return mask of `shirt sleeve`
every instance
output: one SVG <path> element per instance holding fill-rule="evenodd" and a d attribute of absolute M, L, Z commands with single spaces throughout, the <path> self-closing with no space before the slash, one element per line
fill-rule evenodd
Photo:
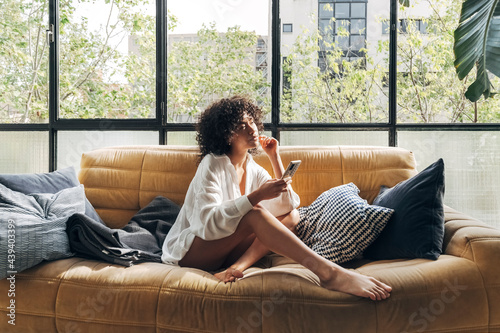
<path fill-rule="evenodd" d="M 229 200 L 225 199 L 224 191 L 228 190 L 223 183 L 223 177 L 228 177 L 222 168 L 213 158 L 209 158 L 205 163 L 200 163 L 200 173 L 196 182 L 195 191 L 194 204 L 189 217 L 190 222 L 193 227 L 193 232 L 199 237 L 205 240 L 210 240 L 219 239 L 231 235 L 236 229 L 242 217 L 252 209 L 253 207 L 246 195 Z"/>

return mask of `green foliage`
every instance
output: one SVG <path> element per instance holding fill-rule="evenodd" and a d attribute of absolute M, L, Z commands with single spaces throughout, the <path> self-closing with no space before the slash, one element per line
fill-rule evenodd
<path fill-rule="evenodd" d="M 92 4 L 94 0 L 59 0 L 60 20 L 60 116 L 66 118 L 139 118 L 156 117 L 156 19 L 144 11 L 152 0 L 105 0 L 100 2 L 108 4 L 109 19 L 96 28 L 90 26 L 89 18 L 77 16 L 76 6 Z M 288 55 L 283 64 L 284 80 L 280 119 L 285 122 L 325 123 L 329 122 L 352 123 L 388 122 L 387 105 L 388 40 L 381 39 L 377 45 L 367 45 L 364 56 L 355 61 L 344 58 L 342 48 L 321 31 L 314 29 L 303 31 L 286 51 Z M 201 28 L 196 35 L 170 40 L 167 56 L 167 108 L 169 121 L 194 121 L 197 114 L 215 99 L 238 93 L 246 94 L 258 101 L 270 113 L 270 59 L 265 38 L 235 26 L 221 33 L 213 23 Z M 459 19 L 461 0 L 428 2 L 433 14 L 427 18 L 427 33 L 423 34 L 410 23 L 408 31 L 398 37 L 398 71 L 397 82 L 398 122 L 500 122 L 498 96 L 472 104 L 465 96 L 468 84 L 473 81 L 474 70 L 461 81 L 455 75 L 453 47 L 454 39 L 453 33 Z M 3 0 L 0 12 L 0 122 L 46 122 L 48 118 L 48 48 L 45 42 L 48 0 Z M 171 34 L 179 20 L 169 12 L 166 26 Z M 120 41 L 129 45 L 129 50 L 125 53 L 117 47 Z M 402 16 L 411 11 L 411 7 L 401 7 Z M 342 29 L 342 36 L 348 36 L 347 29 Z M 256 71 L 256 62 L 264 65 Z"/>
<path fill-rule="evenodd" d="M 47 7 L 43 0 L 26 1 L 22 0 L 3 1 L 0 7 L 0 57 L 0 122 L 41 122 L 45 120 L 48 114 L 47 110 L 48 100 L 47 90 L 48 74 L 48 49 L 45 43 L 45 28 L 41 27 L 48 20 Z"/>
<path fill-rule="evenodd" d="M 367 45 L 365 65 L 362 61 L 346 62 L 340 46 L 333 41 L 328 31 L 310 31 L 304 28 L 293 45 L 286 50 L 288 55 L 283 66 L 285 77 L 281 120 L 289 122 L 357 122 L 386 122 L 388 118 L 387 113 L 388 89 L 386 79 L 389 66 L 389 40 L 383 38 L 378 41 L 378 45 Z M 468 83 L 472 81 L 473 72 L 462 81 L 456 75 L 454 66 L 453 33 L 459 18 L 461 0 L 447 0 L 436 3 L 427 2 L 431 15 L 424 20 L 428 30 L 424 32 L 417 28 L 417 21 L 411 16 L 412 8 L 401 6 L 399 15 L 407 20 L 408 26 L 404 33 L 400 32 L 398 39 L 397 109 L 399 122 L 424 123 L 494 122 L 500 121 L 500 99 L 492 98 L 476 103 L 469 102 L 465 94 Z M 343 29 L 339 34 L 348 35 L 347 31 Z"/>
<path fill-rule="evenodd" d="M 237 94 L 246 94 L 260 103 L 266 113 L 270 112 L 270 97 L 266 90 L 269 86 L 266 72 L 256 71 L 256 47 L 258 43 L 258 36 L 253 32 L 243 31 L 238 27 L 229 28 L 225 33 L 218 33 L 216 27 L 214 23 L 208 26 L 204 25 L 195 36 L 188 36 L 172 42 L 169 46 L 167 60 L 167 79 L 168 83 L 167 94 L 169 120 L 178 121 L 193 121 L 197 115 L 209 104 L 219 98 Z M 267 53 L 263 52 L 262 56 L 267 58 Z"/>
<path fill-rule="evenodd" d="M 348 61 L 343 58 L 343 50 L 326 35 L 322 36 L 318 30 L 310 31 L 305 28 L 288 51 L 288 55 L 283 65 L 283 70 L 286 82 L 281 107 L 282 112 L 281 116 L 283 122 L 308 122 L 312 123 L 339 122 L 343 123 L 352 122 L 382 122 L 388 120 L 386 108 L 379 105 L 380 92 L 378 88 L 381 84 L 383 73 L 378 66 L 373 66 L 373 59 L 368 55 L 355 61 Z"/>
<path fill-rule="evenodd" d="M 60 116 L 64 118 L 125 118 L 154 117 L 156 113 L 155 74 L 156 63 L 155 52 L 155 18 L 136 8 L 145 8 L 150 2 L 146 0 L 119 0 L 107 1 L 109 13 L 108 20 L 95 30 L 90 30 L 87 18 L 77 19 L 71 0 L 66 0 L 60 4 L 63 20 L 61 20 L 60 49 Z M 117 48 L 122 43 L 127 43 L 133 47 L 126 55 Z"/>
<path fill-rule="evenodd" d="M 476 66 L 476 79 L 468 88 L 465 94 L 468 99 L 475 102 L 483 95 L 485 99 L 496 94 L 489 77 L 489 72 L 500 78 L 500 63 L 499 59 L 500 51 L 500 9 L 499 0 L 465 0 L 462 6 L 459 24 L 457 28 L 454 32 L 454 49 L 456 57 L 455 64 L 458 77 L 462 79 L 467 76 L 473 67 Z"/>
<path fill-rule="evenodd" d="M 468 100 L 465 94 L 468 85 L 473 79 L 473 72 L 466 76 L 462 82 L 455 72 L 453 46 L 454 41 L 453 33 L 459 18 L 461 0 L 448 0 L 429 3 L 431 14 L 425 21 L 427 25 L 427 33 L 422 33 L 416 29 L 415 21 L 411 19 L 411 8 L 401 7 L 399 16 L 408 19 L 409 24 L 406 33 L 398 35 L 398 67 L 399 71 L 397 85 L 398 120 L 404 122 L 431 123 L 482 122 L 496 122 L 500 120 L 498 111 L 500 100 L 495 98 L 485 101 L 474 103 Z M 382 47 L 388 51 L 388 43 Z"/>

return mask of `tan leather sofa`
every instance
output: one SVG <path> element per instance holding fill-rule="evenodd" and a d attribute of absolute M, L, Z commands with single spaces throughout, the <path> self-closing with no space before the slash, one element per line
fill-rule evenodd
<path fill-rule="evenodd" d="M 388 333 L 413 332 L 500 332 L 500 231 L 450 208 L 445 207 L 446 230 L 443 255 L 435 261 L 421 259 L 376 261 L 361 260 L 349 263 L 348 267 L 386 282 L 393 287 L 392 296 L 387 300 L 376 302 L 319 287 L 317 277 L 308 270 L 286 258 L 276 255 L 269 255 L 245 272 L 246 277 L 232 284 L 221 283 L 208 272 L 156 263 L 147 263 L 126 267 L 76 257 L 41 264 L 16 276 L 16 326 L 7 324 L 8 280 L 0 281 L 0 332 L 251 332 L 336 332 L 349 333 L 372 332 Z M 196 147 L 144 146 L 100 149 L 83 155 L 79 180 L 85 185 L 87 197 L 110 227 L 121 227 L 142 207 L 146 206 L 156 195 L 163 195 L 181 204 L 190 181 L 196 169 Z M 293 182 L 293 187 L 301 197 L 302 205 L 309 205 L 323 190 L 352 181 L 361 189 L 360 195 L 371 202 L 378 193 L 381 184 L 391 186 L 417 173 L 412 152 L 399 148 L 343 147 L 281 147 L 284 164 L 293 159 L 301 159 L 303 163 Z M 256 160 L 270 170 L 265 156 L 259 156 Z"/>

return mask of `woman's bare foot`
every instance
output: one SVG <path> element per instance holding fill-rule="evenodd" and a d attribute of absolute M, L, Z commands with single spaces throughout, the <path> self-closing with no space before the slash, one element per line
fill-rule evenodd
<path fill-rule="evenodd" d="M 214 276 L 225 283 L 230 282 L 235 282 L 237 278 L 241 278 L 244 276 L 242 272 L 234 268 L 230 267 L 228 269 L 214 274 Z"/>
<path fill-rule="evenodd" d="M 390 297 L 391 287 L 379 281 L 374 278 L 341 268 L 341 269 L 336 270 L 331 279 L 321 281 L 321 285 L 327 289 L 343 292 L 358 296 L 369 298 L 372 300 L 382 300 Z"/>

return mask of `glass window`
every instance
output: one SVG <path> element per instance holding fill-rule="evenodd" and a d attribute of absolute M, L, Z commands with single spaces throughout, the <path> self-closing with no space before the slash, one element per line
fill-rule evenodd
<path fill-rule="evenodd" d="M 322 18 L 332 18 L 334 13 L 333 8 L 334 8 L 333 3 L 327 3 L 323 4 L 320 4 L 319 7 L 319 17 Z"/>
<path fill-rule="evenodd" d="M 398 145 L 414 152 L 419 172 L 439 158 L 444 160 L 446 180 L 445 204 L 453 208 L 470 215 L 494 226 L 500 227 L 500 198 L 499 193 L 500 179 L 500 136 L 498 131 L 398 131 Z"/>
<path fill-rule="evenodd" d="M 336 20 L 335 23 L 335 28 L 336 26 L 335 33 L 336 35 L 340 34 L 345 35 L 343 34 L 349 33 L 349 29 L 350 21 L 348 20 Z"/>
<path fill-rule="evenodd" d="M 419 29 L 420 33 L 425 34 L 427 33 L 427 28 L 428 24 L 427 21 L 423 20 L 420 20 Z"/>
<path fill-rule="evenodd" d="M 382 34 L 388 34 L 386 35 L 390 34 L 390 21 L 388 20 L 382 20 Z"/>
<path fill-rule="evenodd" d="M 283 32 L 289 33 L 287 32 L 293 32 L 293 24 L 283 24 Z"/>
<path fill-rule="evenodd" d="M 2 1 L 0 8 L 1 27 L 0 44 L 0 123 L 48 123 L 48 84 L 49 80 L 48 69 L 49 50 L 46 40 L 45 32 L 47 28 L 48 16 L 48 0 L 27 0 L 23 1 Z"/>
<path fill-rule="evenodd" d="M 364 18 L 366 15 L 366 7 L 365 3 L 352 3 L 351 6 L 351 12 L 350 17 L 355 18 Z"/>
<path fill-rule="evenodd" d="M 125 1 L 96 0 L 91 2 L 72 1 L 60 2 L 60 11 L 63 18 L 60 22 L 60 114 L 61 118 L 154 118 L 156 114 L 156 37 L 155 0 L 140 0 L 141 6 Z"/>
<path fill-rule="evenodd" d="M 352 50 L 358 51 L 363 48 L 365 47 L 365 37 L 363 36 L 351 36 L 350 47 L 351 45 Z"/>
<path fill-rule="evenodd" d="M 397 113 L 398 121 L 402 123 L 498 123 L 500 119 L 500 98 L 480 99 L 477 103 L 473 103 L 466 99 L 464 93 L 468 87 L 475 79 L 475 69 L 463 80 L 459 80 L 455 70 L 453 49 L 454 41 L 453 32 L 458 25 L 459 11 L 449 10 L 456 7 L 458 3 L 452 0 L 444 0 L 431 5 L 426 1 L 415 1 L 410 8 L 400 7 L 398 15 L 403 21 L 402 31 L 398 37 L 398 61 L 397 93 L 398 107 Z M 424 33 L 413 24 L 421 22 L 423 16 L 428 23 Z M 498 86 L 500 80 L 494 76 L 493 85 Z"/>
<path fill-rule="evenodd" d="M 9 131 L 7 132 L 0 132 L 0 162 L 0 173 L 41 173 L 49 171 L 49 136 L 47 131 Z"/>
<path fill-rule="evenodd" d="M 280 137 L 280 145 L 288 146 L 297 145 L 350 145 L 387 146 L 388 142 L 388 133 L 385 131 L 333 131 L 282 131 Z"/>
<path fill-rule="evenodd" d="M 335 6 L 335 18 L 348 18 L 350 17 L 349 10 L 349 3 L 336 3 Z"/>
<path fill-rule="evenodd" d="M 348 51 L 350 48 L 349 37 L 347 36 L 336 36 L 335 38 L 336 46 L 340 48 L 340 49 L 344 51 Z"/>
<path fill-rule="evenodd" d="M 333 21 L 329 20 L 322 19 L 319 24 L 320 30 L 319 32 L 322 37 L 325 37 L 330 36 L 333 34 L 333 30 L 332 27 Z"/>
<path fill-rule="evenodd" d="M 186 145 L 190 146 L 193 145 L 197 145 L 196 136 L 196 132 L 192 131 L 172 131 L 167 133 L 167 144 L 170 145 Z"/>
<path fill-rule="evenodd" d="M 197 0 L 188 3 L 184 0 L 173 0 L 167 2 L 169 24 L 167 35 L 167 110 L 169 122 L 195 122 L 199 113 L 212 102 L 221 98 L 236 94 L 247 94 L 261 105 L 266 115 L 266 121 L 270 121 L 271 97 L 270 93 L 271 71 L 271 51 L 270 0 L 221 2 L 217 0 Z M 293 21 L 282 18 L 288 22 Z"/>
<path fill-rule="evenodd" d="M 159 137 L 158 132 L 148 131 L 60 131 L 57 136 L 58 140 L 58 152 L 57 167 L 58 169 L 70 166 L 74 166 L 77 172 L 80 168 L 81 155 L 86 152 L 100 148 L 112 146 L 137 145 L 157 145 L 159 141 Z M 112 124 L 108 127 L 112 128 Z"/>
<path fill-rule="evenodd" d="M 365 19 L 353 19 L 349 22 L 351 22 L 350 33 L 353 34 L 364 34 L 365 32 Z"/>
<path fill-rule="evenodd" d="M 309 21 L 295 28 L 293 34 L 282 36 L 281 52 L 287 60 L 283 62 L 282 83 L 286 82 L 286 89 L 282 88 L 280 121 L 287 123 L 341 123 L 388 122 L 388 92 L 384 82 L 387 76 L 388 65 L 384 60 L 388 58 L 388 49 L 377 47 L 388 42 L 388 37 L 382 35 L 379 28 L 368 31 L 367 26 L 376 25 L 385 17 L 389 17 L 389 3 L 374 2 L 371 10 L 366 7 L 368 3 L 332 2 L 335 19 L 321 18 L 321 11 L 326 2 L 320 2 L 319 7 L 315 7 L 314 2 L 294 1 L 281 1 L 281 19 L 288 22 L 299 17 L 314 17 Z M 367 13 L 374 13 L 367 18 Z M 366 48 L 366 52 L 359 51 Z"/>

